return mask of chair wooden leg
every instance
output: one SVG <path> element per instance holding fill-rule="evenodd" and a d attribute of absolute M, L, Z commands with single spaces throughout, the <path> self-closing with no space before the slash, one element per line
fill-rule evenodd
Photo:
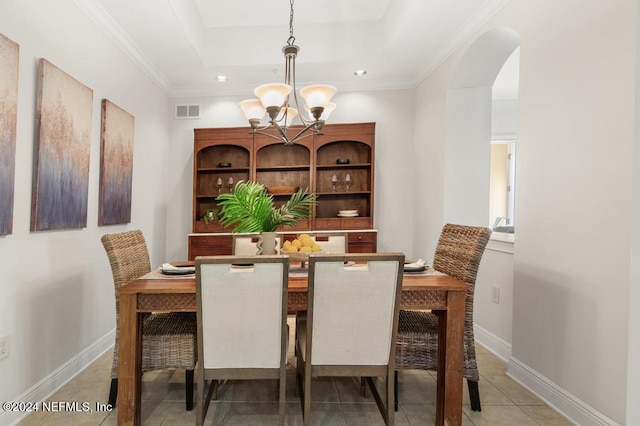
<path fill-rule="evenodd" d="M 108 402 L 112 409 L 116 407 L 117 400 L 118 384 L 118 379 L 114 377 L 111 381 Z"/>
<path fill-rule="evenodd" d="M 399 406 L 398 397 L 399 391 L 398 374 L 398 370 L 395 370 L 394 373 L 394 411 L 398 411 Z"/>
<path fill-rule="evenodd" d="M 481 407 L 478 383 L 477 381 L 467 380 L 468 387 L 471 407 L 472 411 L 481 411 Z"/>
<path fill-rule="evenodd" d="M 192 411 L 194 404 L 193 405 L 194 394 L 194 370 L 185 370 L 186 395 L 186 411 Z"/>

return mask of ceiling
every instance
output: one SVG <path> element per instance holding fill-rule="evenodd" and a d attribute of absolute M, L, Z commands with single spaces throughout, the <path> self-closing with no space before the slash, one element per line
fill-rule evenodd
<path fill-rule="evenodd" d="M 289 1 L 281 0 L 74 0 L 169 96 L 252 95 L 253 88 L 262 83 L 284 82 L 284 60 L 281 50 L 289 36 Z M 297 88 L 310 83 L 334 84 L 339 91 L 414 88 L 489 18 L 509 0 L 299 0 L 294 6 L 294 28 L 295 44 L 301 48 L 297 60 Z M 356 77 L 353 72 L 358 69 L 367 69 L 365 77 Z M 228 79 L 224 84 L 216 80 L 217 75 L 225 75 Z"/>

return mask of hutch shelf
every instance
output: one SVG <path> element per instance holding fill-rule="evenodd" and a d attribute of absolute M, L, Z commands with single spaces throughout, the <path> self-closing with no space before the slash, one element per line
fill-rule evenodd
<path fill-rule="evenodd" d="M 306 188 L 318 194 L 318 204 L 309 219 L 300 221 L 295 228 L 280 229 L 284 233 L 295 233 L 305 231 L 349 231 L 348 245 L 350 252 L 376 252 L 377 234 L 373 229 L 374 193 L 374 153 L 375 123 L 326 124 L 321 135 L 308 137 L 291 146 L 265 136 L 251 136 L 249 127 L 194 129 L 194 158 L 192 228 L 194 232 L 189 235 L 189 260 L 199 255 L 231 254 L 232 240 L 229 229 L 225 229 L 216 221 L 203 222 L 202 218 L 208 210 L 217 208 L 216 197 L 221 193 L 230 192 L 236 181 L 243 180 L 253 180 L 262 183 L 274 197 L 276 204 L 284 202 L 299 188 Z M 339 213 L 344 210 L 353 211 L 358 213 Z M 290 131 L 296 132 L 294 125 Z"/>

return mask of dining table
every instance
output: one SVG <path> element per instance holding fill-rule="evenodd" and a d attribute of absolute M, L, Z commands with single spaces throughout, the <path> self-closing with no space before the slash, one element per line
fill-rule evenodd
<path fill-rule="evenodd" d="M 119 288 L 119 332 L 118 417 L 118 425 L 141 425 L 141 411 L 142 315 L 151 312 L 196 312 L 196 283 L 194 275 L 186 276 L 164 276 L 160 270 L 155 270 Z M 401 309 L 430 309 L 439 315 L 439 337 L 435 425 L 461 425 L 462 421 L 463 357 L 463 341 L 465 306 L 465 298 L 468 284 L 438 272 L 432 271 L 418 274 L 404 274 L 402 284 Z M 288 281 L 288 312 L 303 311 L 307 309 L 308 277 L 303 273 L 290 273 Z"/>

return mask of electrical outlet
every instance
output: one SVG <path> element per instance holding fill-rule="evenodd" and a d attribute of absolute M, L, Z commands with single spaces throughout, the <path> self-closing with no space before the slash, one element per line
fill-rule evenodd
<path fill-rule="evenodd" d="M 9 341 L 9 335 L 2 335 L 4 336 L 0 336 L 0 360 L 7 358 L 9 355 L 9 348 L 10 350 Z"/>
<path fill-rule="evenodd" d="M 491 291 L 491 301 L 494 303 L 499 304 L 500 302 L 500 288 L 497 286 L 492 286 Z"/>

